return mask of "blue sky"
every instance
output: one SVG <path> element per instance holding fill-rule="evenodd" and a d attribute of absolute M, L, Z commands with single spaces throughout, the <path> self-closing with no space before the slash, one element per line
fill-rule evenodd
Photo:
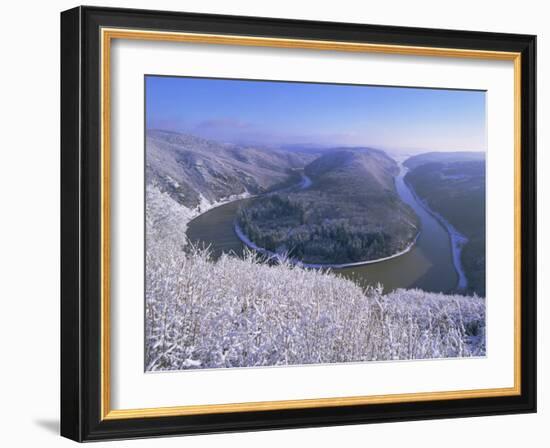
<path fill-rule="evenodd" d="M 389 150 L 448 151 L 454 150 L 481 151 L 486 150 L 486 113 L 485 92 L 472 91 L 283 82 L 146 76 L 146 124 L 148 129 L 161 129 L 188 133 L 220 141 L 242 144 L 258 144 L 272 146 L 295 144 L 356 146 L 363 145 Z"/>

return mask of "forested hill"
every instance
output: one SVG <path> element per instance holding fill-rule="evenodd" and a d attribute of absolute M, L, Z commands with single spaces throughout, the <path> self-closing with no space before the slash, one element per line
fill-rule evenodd
<path fill-rule="evenodd" d="M 220 143 L 185 134 L 155 130 L 148 130 L 146 137 L 146 183 L 163 193 L 167 193 L 180 204 L 189 208 L 197 208 L 203 201 L 213 203 L 231 196 L 245 193 L 256 194 L 261 193 L 287 180 L 292 169 L 301 168 L 316 156 L 311 154 Z"/>
<path fill-rule="evenodd" d="M 274 252 L 288 253 L 291 257 L 310 264 L 339 264 L 372 260 L 389 256 L 408 248 L 418 232 L 417 215 L 398 197 L 394 180 L 399 171 L 397 164 L 382 151 L 365 148 L 331 150 L 313 161 L 305 167 L 304 172 L 312 181 L 312 185 L 305 189 L 270 195 L 257 198 L 240 211 L 238 221 L 245 234 L 257 245 Z"/>
<path fill-rule="evenodd" d="M 362 148 L 352 149 L 346 149 L 333 150 L 316 159 L 305 167 L 305 173 L 315 181 L 313 189 L 321 190 L 333 185 L 345 192 L 350 191 L 350 187 L 359 186 L 358 194 L 363 195 L 379 196 L 385 193 L 390 194 L 395 193 L 394 177 L 399 173 L 399 169 L 395 161 L 379 150 Z"/>

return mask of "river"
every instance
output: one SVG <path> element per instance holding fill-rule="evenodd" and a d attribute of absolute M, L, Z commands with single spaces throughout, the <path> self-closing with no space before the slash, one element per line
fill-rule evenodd
<path fill-rule="evenodd" d="M 414 246 L 405 254 L 376 263 L 330 270 L 350 279 L 363 286 L 382 284 L 386 292 L 398 288 L 419 288 L 427 291 L 440 292 L 449 292 L 455 290 L 458 280 L 457 272 L 453 263 L 453 256 L 450 237 L 445 227 L 420 203 L 403 180 L 407 170 L 403 165 L 399 174 L 395 179 L 396 189 L 402 200 L 413 208 L 421 223 L 421 231 Z M 191 242 L 210 246 L 215 258 L 224 253 L 233 253 L 239 256 L 243 254 L 245 246 L 237 236 L 234 229 L 235 216 L 239 207 L 250 199 L 241 199 L 214 208 L 198 216 L 188 224 L 187 236 Z M 309 187 L 311 181 L 303 179 L 300 188 Z"/>

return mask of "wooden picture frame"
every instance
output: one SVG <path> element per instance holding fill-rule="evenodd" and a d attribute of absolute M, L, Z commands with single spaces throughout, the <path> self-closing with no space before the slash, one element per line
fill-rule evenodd
<path fill-rule="evenodd" d="M 532 412 L 536 411 L 536 104 L 536 36 L 524 35 L 353 24 L 89 7 L 78 7 L 61 13 L 61 424 L 61 435 L 77 441 L 150 437 L 156 436 L 322 426 Z M 229 404 L 128 409 L 112 409 L 110 373 L 110 247 L 113 237 L 110 233 L 110 135 L 110 47 L 115 39 L 198 43 L 205 45 L 233 45 L 245 47 L 325 50 L 337 52 L 391 54 L 514 61 L 515 144 L 515 246 L 514 386 L 505 388 L 324 398 Z"/>

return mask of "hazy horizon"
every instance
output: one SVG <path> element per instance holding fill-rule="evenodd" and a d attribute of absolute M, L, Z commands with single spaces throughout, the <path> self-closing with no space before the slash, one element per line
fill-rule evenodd
<path fill-rule="evenodd" d="M 459 151 L 486 152 L 486 96 L 484 91 L 309 83 L 154 76 L 146 76 L 146 126 L 149 131 L 155 129 L 192 134 L 205 138 L 228 143 L 277 147 L 372 147 L 395 153 L 444 152 Z"/>

